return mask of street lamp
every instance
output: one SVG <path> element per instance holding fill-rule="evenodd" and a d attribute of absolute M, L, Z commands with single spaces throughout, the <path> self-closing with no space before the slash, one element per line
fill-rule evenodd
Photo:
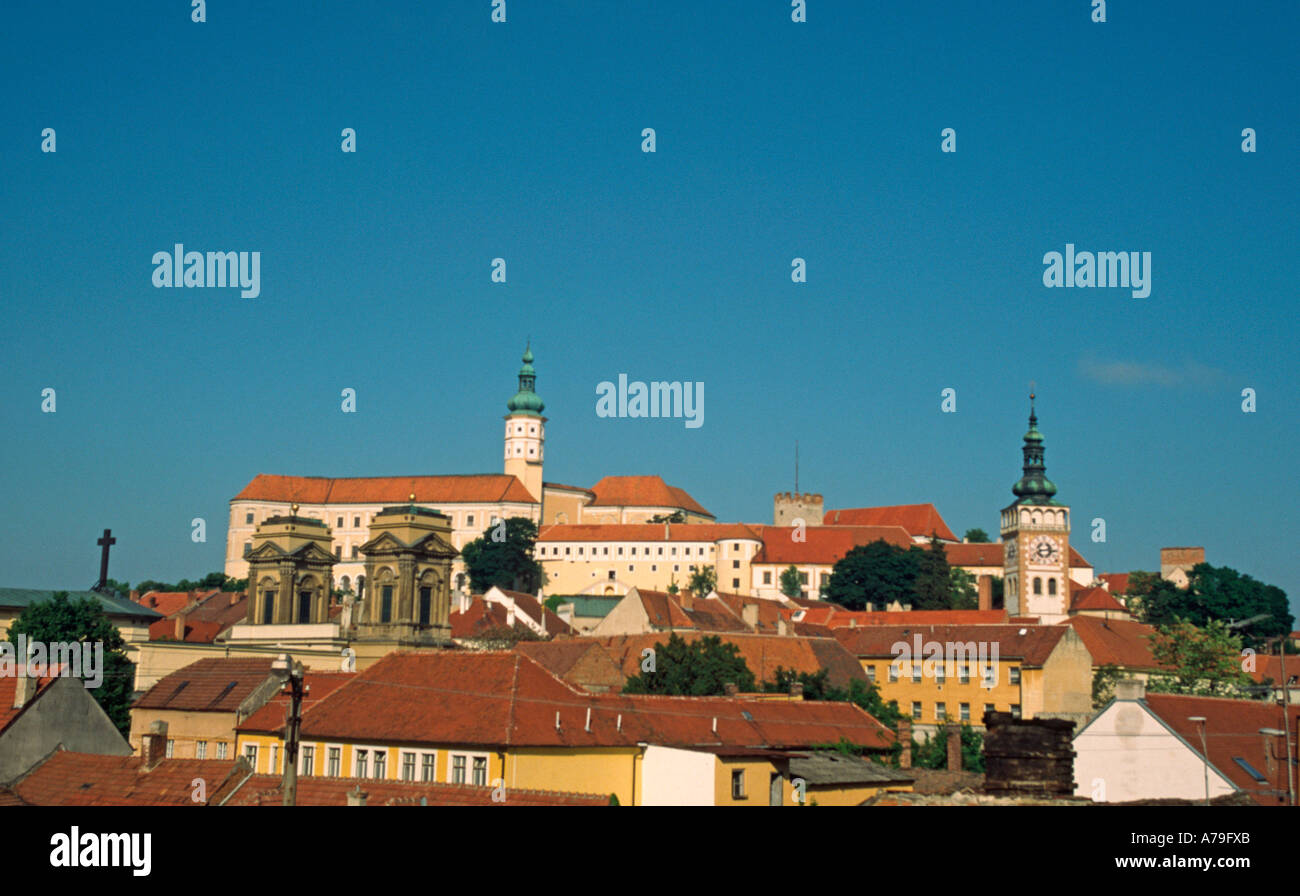
<path fill-rule="evenodd" d="M 1205 803 L 1208 807 L 1210 804 L 1208 780 L 1208 770 L 1209 766 L 1208 753 L 1208 747 L 1206 741 L 1206 725 L 1207 719 L 1203 716 L 1188 717 L 1188 721 L 1197 723 L 1200 730 L 1203 750 L 1205 789 Z"/>

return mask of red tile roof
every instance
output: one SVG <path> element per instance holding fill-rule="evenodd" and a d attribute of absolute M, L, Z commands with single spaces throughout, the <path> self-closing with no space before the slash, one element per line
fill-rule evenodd
<path fill-rule="evenodd" d="M 719 635 L 723 643 L 735 646 L 760 685 L 766 681 L 774 681 L 777 668 L 816 674 L 824 669 L 828 674 L 828 682 L 835 687 L 846 688 L 853 679 L 865 681 L 866 676 L 859 662 L 834 638 L 826 638 L 735 633 Z M 639 674 L 643 650 L 668 642 L 670 634 L 659 633 L 600 637 L 593 639 L 606 649 L 629 678 Z M 711 633 L 679 632 L 679 636 L 689 644 Z"/>
<path fill-rule="evenodd" d="M 1107 584 L 1109 592 L 1114 595 L 1123 595 L 1127 594 L 1129 583 L 1130 573 L 1121 573 L 1119 574 L 1101 574 L 1097 577 Z"/>
<path fill-rule="evenodd" d="M 1283 680 L 1282 657 L 1278 655 L 1258 654 L 1254 656 L 1254 670 L 1246 672 L 1255 682 L 1261 684 L 1267 679 L 1280 689 Z M 1300 657 L 1289 653 L 1286 658 L 1286 670 L 1285 677 L 1291 684 L 1292 690 L 1300 683 Z"/>
<path fill-rule="evenodd" d="M 946 558 L 950 566 L 971 567 L 1004 567 L 1005 545 L 1001 542 L 993 543 L 961 543 L 944 545 Z"/>
<path fill-rule="evenodd" d="M 236 727 L 238 731 L 269 733 L 279 732 L 283 729 L 291 700 L 291 695 L 283 689 Z M 302 703 L 304 709 L 327 696 L 354 678 L 359 673 L 351 672 L 324 672 L 308 671 L 303 674 L 305 691 Z"/>
<path fill-rule="evenodd" d="M 498 793 L 493 787 L 353 778 L 334 778 L 310 776 L 297 778 L 296 804 L 300 806 L 345 806 L 349 792 L 358 787 L 367 797 L 366 806 L 422 805 L 433 806 L 473 805 L 478 806 L 609 806 L 609 795 L 532 790 L 506 790 Z M 223 806 L 282 806 L 281 777 L 257 774 L 248 779 Z M 494 795 L 505 798 L 496 801 Z"/>
<path fill-rule="evenodd" d="M 1109 591 L 1101 587 L 1073 587 L 1071 591 L 1070 611 L 1095 610 L 1113 611 L 1117 614 L 1128 615 L 1128 611 L 1123 607 Z"/>
<path fill-rule="evenodd" d="M 941 539 L 954 542 L 958 541 L 932 503 L 833 510 L 825 512 L 823 524 L 829 526 L 847 525 L 858 526 L 900 526 L 914 537 L 927 537 L 934 535 Z"/>
<path fill-rule="evenodd" d="M 1070 560 L 1069 564 L 1071 568 L 1090 568 L 1091 564 L 1085 559 L 1072 544 L 1069 548 Z"/>
<path fill-rule="evenodd" d="M 170 616 L 200 599 L 215 593 L 216 589 L 202 591 L 176 592 L 150 591 L 140 596 L 136 602 L 160 613 L 165 617 Z"/>
<path fill-rule="evenodd" d="M 965 625 L 1009 623 L 1005 610 L 922 610 L 900 611 L 850 611 L 837 606 L 808 608 L 800 621 L 804 624 L 821 625 L 833 629 L 860 626 L 903 625 Z"/>
<path fill-rule="evenodd" d="M 303 737 L 395 743 L 430 743 L 506 747 L 516 746 L 627 747 L 643 742 L 672 746 L 804 747 L 846 739 L 876 749 L 891 744 L 893 734 L 853 704 L 705 698 L 588 695 L 565 683 L 525 656 L 512 652 L 421 651 L 391 653 L 303 713 Z"/>
<path fill-rule="evenodd" d="M 413 492 L 417 503 L 436 505 L 462 503 L 538 503 L 516 477 L 502 474 L 337 478 L 291 476 L 259 474 L 233 499 L 320 504 L 399 504 L 408 502 Z"/>
<path fill-rule="evenodd" d="M 48 675 L 38 678 L 36 692 L 21 709 L 13 706 L 19 680 L 17 674 L 11 674 L 0 676 L 0 732 L 4 731 L 24 710 L 52 684 L 55 679 Z"/>
<path fill-rule="evenodd" d="M 760 526 L 763 545 L 754 558 L 753 563 L 800 564 L 832 565 L 856 547 L 880 540 L 899 547 L 908 548 L 914 543 L 907 531 L 900 526 L 810 526 L 802 530 L 784 526 Z M 801 534 L 805 540 L 796 540 L 795 534 Z"/>
<path fill-rule="evenodd" d="M 704 542 L 710 543 L 725 539 L 760 541 L 759 528 L 742 524 L 688 523 L 684 524 L 554 524 L 542 527 L 537 538 L 538 542 Z"/>
<path fill-rule="evenodd" d="M 1127 619 L 1106 619 L 1098 617 L 1080 615 L 1071 617 L 1060 624 L 1072 626 L 1092 655 L 1094 667 L 1105 665 L 1114 665 L 1135 670 L 1155 670 L 1160 668 L 1155 661 L 1148 636 L 1155 633 L 1153 626 Z"/>
<path fill-rule="evenodd" d="M 1044 663 L 1065 634 L 1062 626 L 1025 625 L 913 625 L 870 626 L 834 629 L 835 638 L 851 653 L 860 658 L 891 658 L 895 656 L 893 645 L 902 642 L 912 647 L 918 634 L 923 645 L 928 643 L 997 644 L 999 659 L 1020 659 L 1025 666 L 1038 667 Z"/>
<path fill-rule="evenodd" d="M 141 756 L 112 756 L 71 752 L 60 749 L 51 754 L 11 787 L 29 804 L 41 806 L 115 806 L 140 805 L 200 806 L 192 798 L 196 777 L 205 780 L 209 795 L 219 789 L 232 774 L 238 774 L 235 760 L 166 759 L 149 771 L 143 770 Z"/>
<path fill-rule="evenodd" d="M 1285 749 L 1282 737 L 1267 737 L 1258 733 L 1260 728 L 1283 728 L 1282 707 L 1271 702 L 1222 698 L 1148 693 L 1143 701 L 1148 709 L 1184 740 L 1199 757 L 1203 754 L 1200 723 L 1189 721 L 1189 717 L 1205 717 L 1207 759 L 1214 768 L 1262 805 L 1280 805 L 1278 790 L 1285 796 L 1287 785 Z M 1236 760 L 1239 756 L 1270 780 L 1263 783 L 1256 781 Z M 1269 775 L 1269 762 L 1265 750 L 1265 741 L 1272 741 L 1281 759 L 1273 762 L 1273 773 Z M 1285 727 L 1295 733 L 1300 707 L 1291 706 Z"/>
<path fill-rule="evenodd" d="M 606 476 L 589 489 L 596 495 L 589 505 L 596 506 L 648 507 L 671 509 L 677 508 L 707 516 L 713 516 L 683 489 L 667 485 L 659 475 L 646 476 Z"/>
<path fill-rule="evenodd" d="M 235 712 L 244 700 L 257 688 L 265 683 L 271 675 L 272 658 L 209 657 L 197 661 L 162 678 L 133 705 L 133 709 L 147 709 L 222 712 Z"/>

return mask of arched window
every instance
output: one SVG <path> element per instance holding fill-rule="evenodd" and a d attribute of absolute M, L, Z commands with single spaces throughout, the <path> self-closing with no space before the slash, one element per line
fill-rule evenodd
<path fill-rule="evenodd" d="M 1042 595 L 1042 579 L 1039 577 L 1035 577 L 1033 581 L 1033 593 L 1036 595 Z"/>
<path fill-rule="evenodd" d="M 1055 579 L 1048 579 L 1048 595 L 1056 595 L 1057 591 L 1057 583 Z"/>

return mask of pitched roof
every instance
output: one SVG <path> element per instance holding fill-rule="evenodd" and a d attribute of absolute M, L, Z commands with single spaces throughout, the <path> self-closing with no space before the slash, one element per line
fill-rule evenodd
<path fill-rule="evenodd" d="M 7 729 L 27 707 L 31 706 L 35 699 L 45 692 L 56 678 L 48 675 L 37 678 L 36 691 L 23 707 L 17 709 L 13 705 L 20 678 L 15 674 L 7 674 L 0 677 L 0 733 Z"/>
<path fill-rule="evenodd" d="M 742 524 L 691 523 L 661 524 L 638 523 L 634 524 L 554 524 L 541 528 L 537 542 L 714 542 L 725 539 L 760 541 L 759 528 Z"/>
<path fill-rule="evenodd" d="M 837 606 L 806 608 L 799 623 L 824 626 L 833 629 L 846 627 L 892 625 L 968 625 L 1009 623 L 1005 610 L 921 610 L 899 611 L 851 611 Z"/>
<path fill-rule="evenodd" d="M 1126 615 L 1128 611 L 1121 605 L 1111 593 L 1104 588 L 1099 587 L 1076 587 L 1071 589 L 1071 598 L 1070 611 L 1075 612 L 1085 610 L 1104 610 Z"/>
<path fill-rule="evenodd" d="M 1153 626 L 1127 619 L 1107 619 L 1077 614 L 1059 624 L 1072 626 L 1091 654 L 1094 666 L 1113 665 L 1136 670 L 1155 670 L 1160 668 L 1155 660 L 1148 637 L 1156 632 Z"/>
<path fill-rule="evenodd" d="M 950 566 L 971 567 L 1004 567 L 1005 544 L 999 541 L 991 543 L 960 543 L 944 545 L 946 558 Z"/>
<path fill-rule="evenodd" d="M 805 564 L 832 565 L 856 547 L 881 540 L 898 547 L 906 548 L 912 546 L 913 542 L 907 531 L 899 526 L 856 525 L 852 526 L 810 526 L 800 531 L 787 526 L 760 526 L 763 545 L 753 559 L 752 563 Z M 796 541 L 796 533 L 804 537 Z"/>
<path fill-rule="evenodd" d="M 1070 545 L 1069 550 L 1070 557 L 1069 564 L 1071 568 L 1091 568 L 1091 564 L 1087 561 L 1073 545 Z"/>
<path fill-rule="evenodd" d="M 826 669 L 829 683 L 835 687 L 844 688 L 854 679 L 866 681 L 866 675 L 857 659 L 833 638 L 765 635 L 742 633 L 718 634 L 724 644 L 734 645 L 759 683 L 774 680 L 777 668 L 815 674 Z M 643 650 L 668 642 L 669 633 L 607 636 L 594 639 L 604 647 L 629 677 L 639 674 Z M 676 633 L 689 644 L 711 633 L 689 632 Z"/>
<path fill-rule="evenodd" d="M 498 791 L 494 787 L 443 783 L 426 783 L 410 781 L 308 776 L 297 778 L 296 804 L 300 806 L 342 806 L 347 804 L 348 794 L 358 787 L 367 796 L 365 806 L 423 805 L 432 806 L 472 805 L 477 806 L 609 806 L 609 795 L 521 789 Z M 279 776 L 256 775 L 249 778 L 223 806 L 282 806 L 282 780 Z"/>
<path fill-rule="evenodd" d="M 589 489 L 595 496 L 589 505 L 596 506 L 652 507 L 681 509 L 707 516 L 713 516 L 683 489 L 667 485 L 661 477 L 656 475 L 606 476 Z"/>
<path fill-rule="evenodd" d="M 624 599 L 641 603 L 649 625 L 661 630 L 694 630 L 710 632 L 741 632 L 750 631 L 750 627 L 722 600 L 693 597 L 688 591 L 675 594 L 648 589 L 632 588 Z"/>
<path fill-rule="evenodd" d="M 927 537 L 934 535 L 943 540 L 955 542 L 959 540 L 948 527 L 932 503 L 859 508 L 826 511 L 822 525 L 833 526 L 843 525 L 864 526 L 900 526 L 914 537 Z"/>
<path fill-rule="evenodd" d="M 278 732 L 283 729 L 292 697 L 286 690 L 282 690 L 237 726 L 237 730 L 266 733 Z M 322 699 L 354 678 L 359 673 L 351 672 L 328 672 L 306 671 L 304 675 L 304 692 L 302 703 L 303 710 Z"/>
<path fill-rule="evenodd" d="M 855 785 L 898 786 L 912 783 L 914 776 L 910 770 L 897 769 L 864 758 L 825 751 L 816 751 L 806 756 L 790 758 L 789 773 L 791 778 L 802 778 L 810 785 Z"/>
<path fill-rule="evenodd" d="M 1148 693 L 1142 701 L 1150 711 L 1187 743 L 1198 756 L 1204 756 L 1200 724 L 1189 721 L 1189 717 L 1205 717 L 1205 746 L 1210 764 L 1242 790 L 1250 794 L 1257 802 L 1268 805 L 1279 805 L 1278 791 L 1284 793 L 1287 785 L 1285 750 L 1281 745 L 1283 738 L 1260 735 L 1259 728 L 1283 728 L 1282 707 L 1269 701 L 1240 700 L 1236 699 Z M 1282 756 L 1281 762 L 1275 760 L 1273 774 L 1269 774 L 1265 743 L 1271 740 Z M 1291 706 L 1285 727 L 1294 732 L 1300 713 L 1300 707 Z M 1241 758 L 1268 780 L 1259 782 L 1238 762 Z"/>
<path fill-rule="evenodd" d="M 546 641 L 524 641 L 516 644 L 514 649 L 531 658 L 557 677 L 564 678 L 573 667 L 591 651 L 596 651 L 607 656 L 608 654 L 600 644 L 591 638 L 571 638 L 562 640 Z"/>
<path fill-rule="evenodd" d="M 201 596 L 206 597 L 217 589 L 213 589 L 205 591 L 193 591 L 175 592 L 149 591 L 140 596 L 135 602 L 147 608 L 155 610 L 164 616 L 169 616 L 197 601 Z"/>
<path fill-rule="evenodd" d="M 764 599 L 750 596 L 718 592 L 716 598 L 724 603 L 736 617 L 746 620 L 746 608 L 754 622 L 745 621 L 747 627 L 760 634 L 783 634 L 782 622 L 784 624 L 784 634 L 793 631 L 792 618 L 798 608 L 785 604 L 782 600 Z"/>
<path fill-rule="evenodd" d="M 484 746 L 553 746 L 628 747 L 641 742 L 672 746 L 727 746 L 802 747 L 838 741 L 841 736 L 864 746 L 883 748 L 892 743 L 892 732 L 853 704 L 708 698 L 588 695 L 564 682 L 521 653 L 507 652 L 420 651 L 391 653 L 303 713 L 303 737 L 411 743 L 462 744 Z"/>
<path fill-rule="evenodd" d="M 203 805 L 192 800 L 194 779 L 200 778 L 207 782 L 210 794 L 223 786 L 231 775 L 238 774 L 236 760 L 166 759 L 147 772 L 140 756 L 113 756 L 72 752 L 58 749 L 11 786 L 26 803 L 41 806 L 108 806 L 113 805 L 192 806 Z"/>
<path fill-rule="evenodd" d="M 101 593 L 91 590 L 77 591 L 67 591 L 70 601 L 86 599 L 98 603 L 109 616 L 124 616 L 151 621 L 162 617 L 161 613 L 136 603 L 114 592 Z M 6 608 L 23 609 L 35 604 L 51 600 L 58 590 L 15 588 L 0 588 L 0 607 Z"/>
<path fill-rule="evenodd" d="M 1111 594 L 1116 595 L 1122 595 L 1127 594 L 1129 583 L 1130 573 L 1110 573 L 1108 574 L 1101 574 L 1097 577 L 1106 584 Z"/>
<path fill-rule="evenodd" d="M 267 681 L 271 674 L 272 658 L 207 657 L 199 660 L 162 678 L 133 705 L 133 709 L 147 709 L 222 712 L 235 712 L 246 698 Z"/>
<path fill-rule="evenodd" d="M 1025 666 L 1037 667 L 1044 663 L 1065 634 L 1063 626 L 1027 625 L 914 625 L 886 625 L 834 629 L 835 638 L 852 654 L 861 658 L 894 657 L 893 645 L 902 642 L 911 647 L 918 636 L 922 643 L 955 643 L 998 644 L 998 658 L 1020 659 Z"/>
<path fill-rule="evenodd" d="M 1282 667 L 1283 657 L 1273 654 L 1258 654 L 1253 657 L 1255 669 L 1246 671 L 1248 675 L 1256 682 L 1261 684 L 1267 679 L 1280 689 L 1284 677 Z M 1289 653 L 1286 658 L 1286 668 L 1285 677 L 1290 683 L 1293 690 L 1300 681 L 1300 657 Z"/>
<path fill-rule="evenodd" d="M 413 492 L 417 503 L 434 505 L 464 503 L 538 503 L 516 476 L 500 474 L 331 478 L 257 474 L 234 499 L 318 504 L 400 504 L 408 502 Z"/>

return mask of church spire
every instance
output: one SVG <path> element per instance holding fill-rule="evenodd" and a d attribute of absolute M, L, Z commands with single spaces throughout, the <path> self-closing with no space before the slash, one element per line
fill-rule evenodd
<path fill-rule="evenodd" d="M 507 403 L 507 407 L 511 414 L 519 414 L 539 416 L 544 409 L 544 404 L 534 390 L 536 374 L 532 364 L 534 358 L 529 341 L 521 359 L 523 363 L 518 374 L 518 392 Z"/>
<path fill-rule="evenodd" d="M 1053 497 L 1058 489 L 1045 474 L 1045 452 L 1043 435 L 1038 431 L 1034 402 L 1036 395 L 1030 392 L 1031 408 L 1029 418 L 1029 429 L 1024 437 L 1023 454 L 1023 475 L 1014 485 L 1012 491 L 1017 496 L 1019 504 L 1055 504 Z"/>

